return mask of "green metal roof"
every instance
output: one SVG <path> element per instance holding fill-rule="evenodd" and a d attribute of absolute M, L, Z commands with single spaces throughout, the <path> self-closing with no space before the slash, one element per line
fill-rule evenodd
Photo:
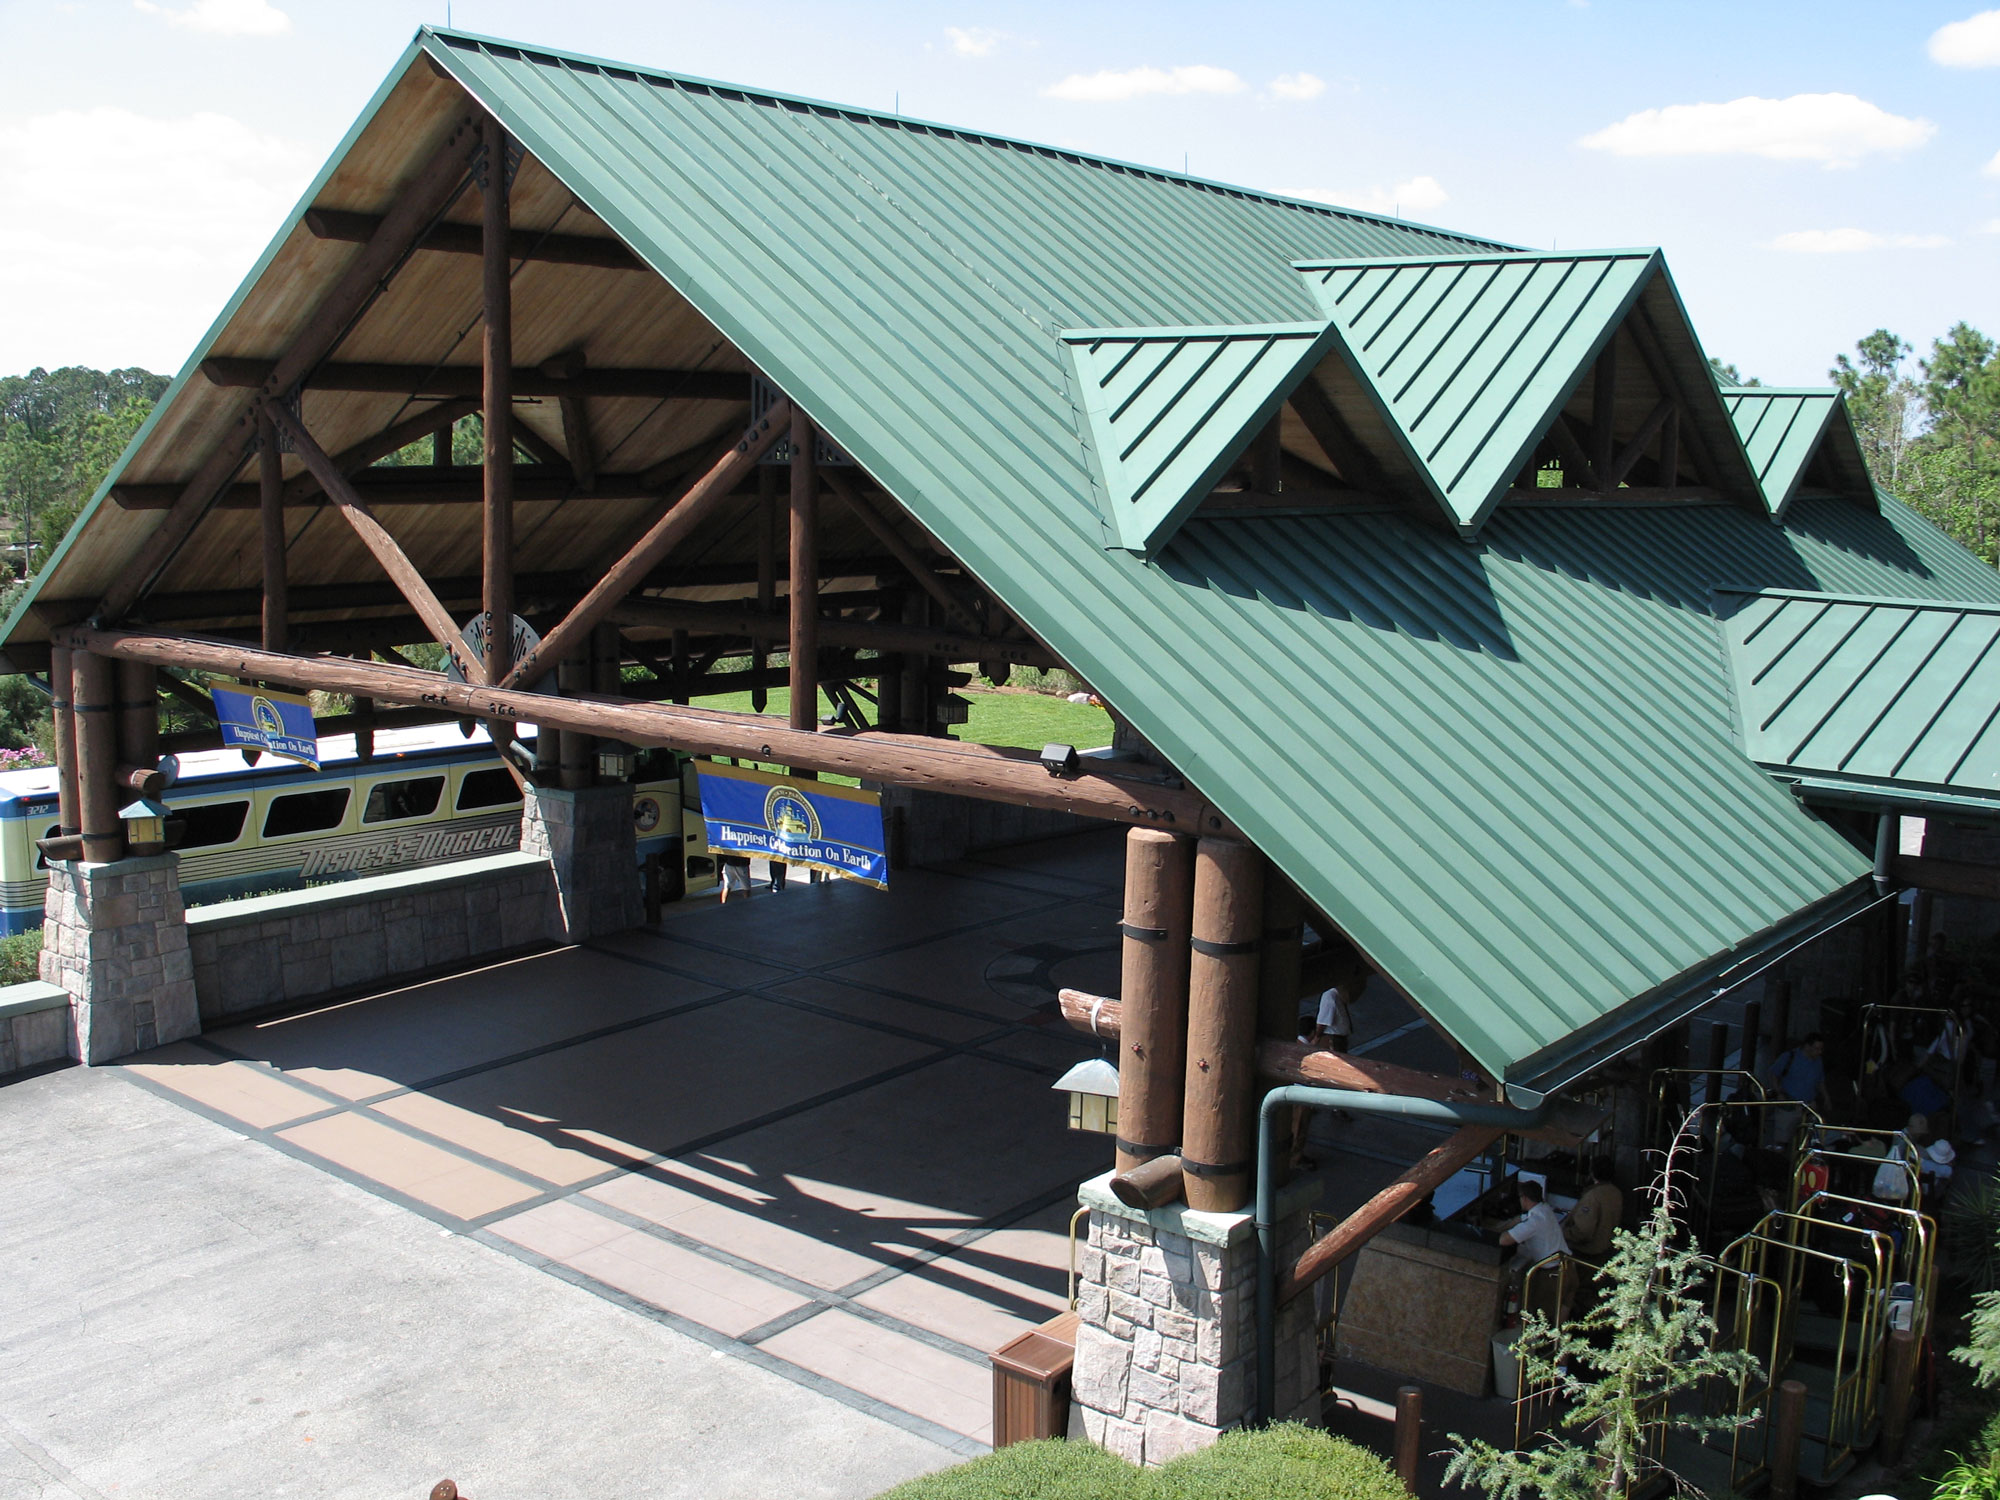
<path fill-rule="evenodd" d="M 1260 327 L 1112 330 L 1081 330 L 1065 333 L 1087 422 L 1085 431 L 1103 484 L 1108 543 L 1144 553 L 1166 537 L 1202 501 L 1255 433 L 1275 415 L 1295 384 L 1319 358 L 1332 337 L 1325 321 Z"/>
<path fill-rule="evenodd" d="M 1817 790 L 1843 789 L 1910 806 L 1936 797 L 1983 802 L 2000 812 L 2000 608 L 1991 603 L 1932 603 L 1775 589 L 1750 592 L 1718 591 L 1718 619 L 1726 641 L 1745 746 L 1751 758 L 1773 772 L 1809 779 Z"/>
<path fill-rule="evenodd" d="M 1800 489 L 1814 458 L 1824 453 L 1828 477 L 1850 496 L 1872 502 L 1873 490 L 1841 391 L 1831 388 L 1724 387 L 1721 393 L 1773 515 L 1781 515 Z"/>
<path fill-rule="evenodd" d="M 1295 262 L 1491 251 L 1482 243 L 988 136 L 428 30 L 418 45 L 499 117 L 527 148 L 1186 775 L 1480 1063 L 1529 1092 L 1555 1086 L 1759 942 L 1865 891 L 1869 861 L 1740 751 L 1711 591 L 1721 584 L 2000 602 L 2000 580 L 1905 509 L 1800 498 L 1780 527 L 1738 505 L 1595 502 L 1498 508 L 1473 546 L 1401 512 L 1351 509 L 1192 516 L 1148 555 L 1106 547 L 1095 427 L 1080 391 L 1074 331 L 1325 325 Z M 1541 402 L 1538 364 L 1496 406 L 1449 380 L 1449 397 L 1494 435 L 1461 440 L 1402 408 L 1471 516 L 1477 477 Z M 1615 253 L 1565 275 L 1528 256 L 1511 277 L 1578 299 L 1575 327 L 1610 316 L 1633 258 Z M 1548 381 L 1588 342 L 1550 313 L 1520 322 L 1545 340 Z M 1668 352 L 1683 392 L 1710 384 L 1691 334 Z M 1224 433 L 1263 411 L 1247 376 L 1211 424 Z M 1231 442 L 1174 419 L 1182 451 Z M 1712 414 L 1742 460 L 1718 396 Z M 1640 296 L 1672 296 L 1657 273 Z M 1470 371 L 1459 343 L 1433 341 Z M 1129 449 L 1144 472 L 1152 438 Z"/>

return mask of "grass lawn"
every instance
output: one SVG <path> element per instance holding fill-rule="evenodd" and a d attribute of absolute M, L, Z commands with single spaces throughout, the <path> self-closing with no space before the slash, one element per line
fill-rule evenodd
<path fill-rule="evenodd" d="M 971 706 L 969 723 L 955 728 L 953 737 L 968 742 L 1039 749 L 1047 743 L 1067 743 L 1081 750 L 1110 744 L 1112 733 L 1110 717 L 1102 708 L 1069 703 L 1065 698 L 1037 693 L 983 691 L 972 688 L 960 690 Z M 749 692 L 696 698 L 694 706 L 740 712 L 752 711 Z M 789 690 L 777 687 L 770 691 L 765 712 L 782 716 L 789 713 Z M 833 705 L 821 694 L 821 714 L 833 712 Z"/>

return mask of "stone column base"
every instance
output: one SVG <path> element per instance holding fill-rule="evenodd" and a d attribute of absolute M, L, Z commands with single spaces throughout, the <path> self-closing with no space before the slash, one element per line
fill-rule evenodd
<path fill-rule="evenodd" d="M 1206 1445 L 1250 1419 L 1256 1407 L 1256 1237 L 1251 1213 L 1210 1214 L 1178 1204 L 1150 1211 L 1127 1208 L 1110 1192 L 1107 1174 L 1082 1185 L 1078 1200 L 1090 1210 L 1089 1239 L 1080 1268 L 1077 1341 L 1071 1391 L 1087 1438 L 1133 1462 L 1152 1466 Z M 1275 1416 L 1281 1420 L 1316 1420 L 1317 1364 L 1312 1296 L 1302 1296 L 1277 1311 Z M 1318 1195 L 1318 1183 L 1301 1183 L 1281 1194 L 1278 1239 L 1280 1265 L 1296 1260 L 1308 1242 L 1307 1210 Z"/>
<path fill-rule="evenodd" d="M 569 943 L 635 928 L 643 921 L 631 789 L 625 785 L 580 789 L 529 788 L 523 810 L 521 849 L 548 859 L 553 869 L 559 906 L 550 936 Z"/>
<path fill-rule="evenodd" d="M 85 1064 L 97 1064 L 199 1034 L 201 1028 L 178 876 L 179 856 L 171 853 L 104 863 L 49 862 L 40 976 L 69 994 L 71 1009 L 70 1055 Z"/>

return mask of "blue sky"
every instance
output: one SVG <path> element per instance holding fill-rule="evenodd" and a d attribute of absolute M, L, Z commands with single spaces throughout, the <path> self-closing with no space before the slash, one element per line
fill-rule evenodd
<path fill-rule="evenodd" d="M 1314 195 L 1541 247 L 1661 244 L 1707 348 L 1770 382 L 1820 383 L 1833 354 L 1880 325 L 1923 347 L 1958 318 L 2000 335 L 2000 14 L 1971 3 L 1781 3 L 1777 0 L 1405 0 L 1398 4 L 1039 4 L 637 3 L 633 0 L 450 0 L 458 27 L 1002 132 L 1252 186 Z M 175 369 L 421 23 L 447 20 L 443 0 L 0 0 L 0 373 L 73 362 Z"/>

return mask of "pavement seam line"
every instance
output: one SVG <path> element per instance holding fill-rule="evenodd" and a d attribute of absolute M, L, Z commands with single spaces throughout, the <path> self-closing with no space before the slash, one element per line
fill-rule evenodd
<path fill-rule="evenodd" d="M 25 1458 L 49 1475 L 82 1500 L 107 1500 L 103 1493 L 89 1485 L 26 1435 L 8 1419 L 0 1416 L 0 1429 L 10 1445 Z"/>

